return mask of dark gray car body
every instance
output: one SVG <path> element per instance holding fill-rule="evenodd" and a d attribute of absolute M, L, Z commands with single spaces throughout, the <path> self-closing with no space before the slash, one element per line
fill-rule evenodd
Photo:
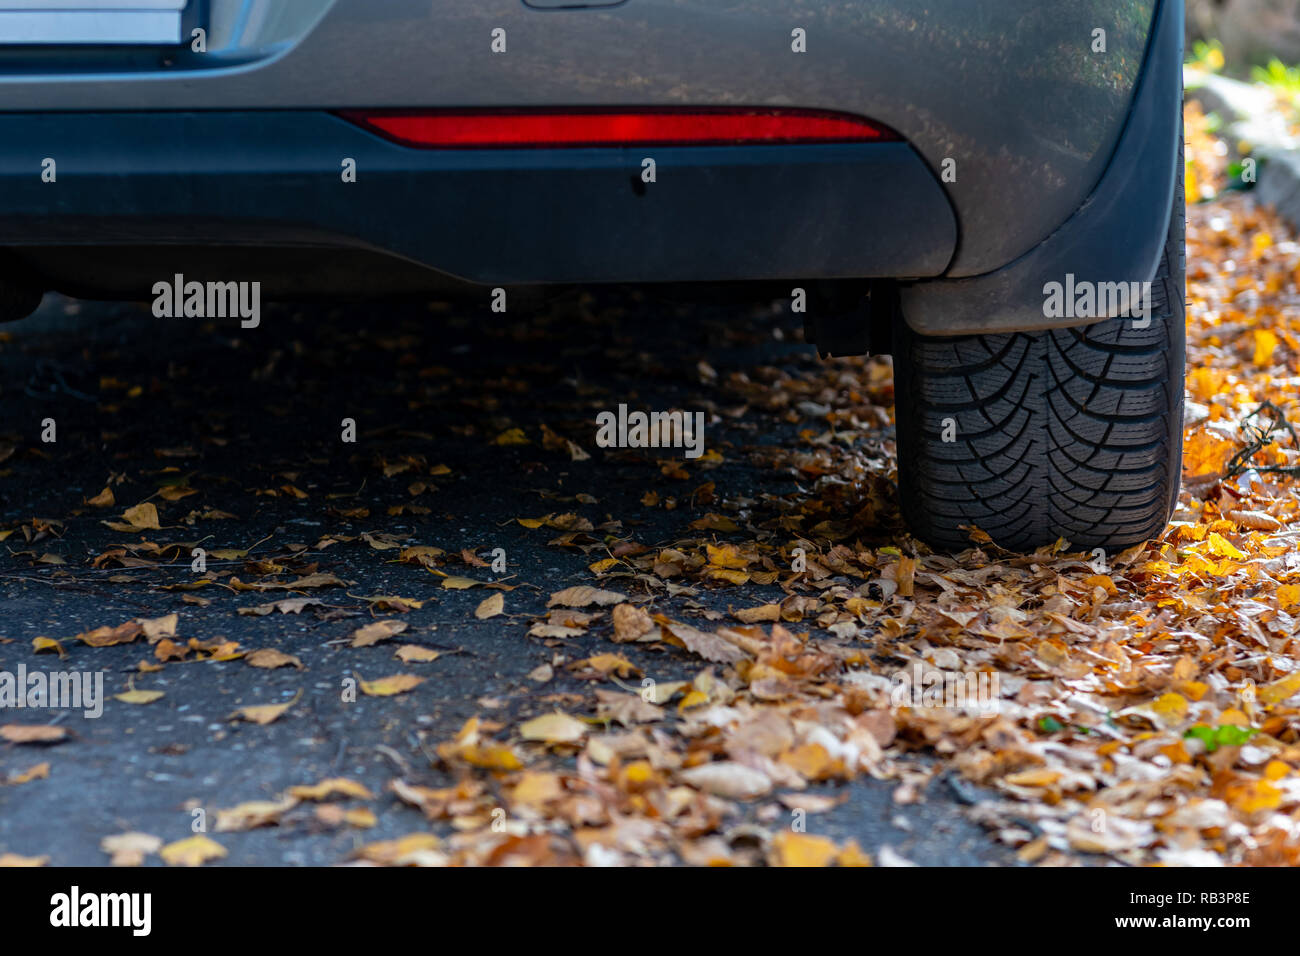
<path fill-rule="evenodd" d="M 1042 245 L 1088 205 L 1112 164 L 1133 110 L 1163 7 L 1170 57 L 1181 52 L 1181 4 L 1173 0 L 990 0 L 819 0 L 794 7 L 783 0 L 647 0 L 554 9 L 541 0 L 208 0 L 200 15 L 209 34 L 207 52 L 17 47 L 0 43 L 0 245 L 16 250 L 145 242 L 202 244 L 254 242 L 362 247 L 477 282 L 700 280 L 883 277 L 912 280 L 993 275 Z M 501 176 L 492 182 L 469 173 L 465 156 L 452 159 L 367 141 L 369 170 L 381 170 L 389 184 L 352 209 L 303 188 L 304 178 L 332 176 L 339 151 L 363 149 L 335 112 L 352 108 L 719 106 L 810 107 L 856 114 L 896 130 L 905 143 L 861 147 L 767 146 L 717 162 L 727 147 L 685 148 L 667 154 L 698 177 L 680 196 L 681 212 L 643 215 L 628 196 L 602 210 L 584 182 L 624 182 L 631 151 L 550 150 L 548 156 L 483 157 Z M 671 262 L 672 235 L 650 237 L 669 268 L 656 269 L 656 256 L 600 264 L 601 251 L 636 234 L 690 230 L 686 206 L 703 203 L 724 247 L 729 219 L 760 239 L 742 263 L 719 257 L 715 275 L 693 247 L 680 263 Z M 565 249 L 596 264 L 550 276 L 527 264 L 550 243 L 518 241 L 515 233 L 583 230 L 582 208 L 595 208 L 590 243 Z M 416 216 L 424 232 L 450 223 L 462 233 L 455 243 L 404 243 L 374 221 Z M 27 181 L 42 158 L 61 149 L 71 158 L 57 188 Z M 912 222 L 925 248 L 893 256 L 885 232 L 900 237 Z M 156 228 L 167 215 L 148 201 L 159 189 L 189 226 Z M 503 182 L 527 182 L 509 209 L 493 204 Z M 245 207 L 237 184 L 218 185 L 222 161 L 244 176 Z M 890 146 L 913 151 L 908 162 L 878 163 Z M 472 264 L 494 248 L 504 249 L 503 264 Z M 507 31 L 506 53 L 488 47 L 495 29 Z M 791 50 L 795 29 L 806 32 L 806 53 Z M 772 222 L 758 222 L 755 203 L 772 205 Z M 450 194 L 428 184 L 460 174 Z M 266 204 L 276 193 L 286 196 L 282 215 Z M 800 240 L 781 240 L 779 220 Z M 478 212 L 465 193 L 484 192 Z M 216 189 L 220 208 L 204 206 Z M 941 174 L 951 159 L 956 180 Z"/>

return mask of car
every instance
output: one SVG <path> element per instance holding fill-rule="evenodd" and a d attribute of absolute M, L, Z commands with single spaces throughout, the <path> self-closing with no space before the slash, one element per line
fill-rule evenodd
<path fill-rule="evenodd" d="M 1024 551 L 1059 545 L 1113 552 L 1160 534 L 1179 493 L 1184 371 L 1184 225 L 1181 123 L 1183 0 L 1077 0 L 1073 3 L 868 0 L 336 0 L 0 0 L 0 318 L 26 316 L 46 292 L 152 301 L 157 316 L 237 315 L 245 329 L 257 326 L 260 295 L 479 290 L 500 297 L 514 287 L 631 283 L 780 289 L 822 355 L 892 354 L 902 512 L 914 534 L 936 549 L 959 550 L 981 542 Z"/>

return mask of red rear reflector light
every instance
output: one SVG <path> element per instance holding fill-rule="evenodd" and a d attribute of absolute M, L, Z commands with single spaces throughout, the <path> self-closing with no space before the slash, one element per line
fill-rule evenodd
<path fill-rule="evenodd" d="M 412 112 L 348 111 L 340 115 L 405 145 L 426 148 L 561 147 L 641 145 L 714 145 L 893 141 L 898 138 L 891 130 L 854 115 L 815 110 L 753 108 L 689 109 L 648 109 L 629 111 L 565 110 L 443 110 Z"/>

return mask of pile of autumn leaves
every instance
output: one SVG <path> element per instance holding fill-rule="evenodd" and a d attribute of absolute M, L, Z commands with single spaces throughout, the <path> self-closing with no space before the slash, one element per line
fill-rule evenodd
<path fill-rule="evenodd" d="M 768 409 L 809 424 L 797 445 L 762 452 L 814 485 L 813 495 L 775 504 L 718 499 L 718 512 L 670 548 L 636 550 L 592 564 L 600 586 L 558 596 L 545 624 L 628 642 L 676 645 L 700 661 L 689 680 L 644 675 L 616 650 L 579 661 L 568 659 L 558 630 L 553 663 L 596 681 L 592 697 L 580 704 L 557 694 L 555 712 L 512 727 L 478 717 L 437 748 L 438 760 L 461 776 L 449 789 L 394 783 L 395 794 L 455 833 L 442 840 L 423 834 L 370 847 L 362 857 L 387 863 L 550 863 L 853 864 L 871 861 L 864 849 L 816 836 L 818 814 L 835 806 L 843 791 L 824 785 L 866 775 L 890 781 L 898 804 L 920 800 L 931 776 L 953 772 L 979 787 L 974 815 L 1027 862 L 1059 865 L 1092 853 L 1133 864 L 1295 864 L 1300 861 L 1299 644 L 1295 637 L 1300 609 L 1300 483 L 1276 469 L 1300 465 L 1300 455 L 1283 429 L 1231 470 L 1233 456 L 1260 435 L 1242 426 L 1264 401 L 1300 422 L 1300 248 L 1282 224 L 1243 195 L 1189 209 L 1189 361 L 1185 483 L 1174 523 L 1162 539 L 1099 563 L 1063 549 L 1016 557 L 986 546 L 953 558 L 931 554 L 906 538 L 895 548 L 860 543 L 888 507 L 862 472 L 878 472 L 892 449 L 851 440 L 877 425 L 888 406 L 889 384 L 878 361 L 838 362 L 804 374 L 766 368 L 719 383 L 731 396 L 785 395 Z M 893 675 L 915 667 L 952 674 L 996 673 L 1001 697 L 996 715 L 895 702 Z M 646 584 L 661 597 L 720 587 L 735 597 L 729 616 L 689 624 L 638 606 Z M 784 599 L 750 606 L 751 584 L 780 584 Z M 926 771 L 903 757 L 920 750 L 944 759 Z M 795 546 L 808 552 L 803 572 L 789 571 Z M 884 863 L 900 862 L 889 850 L 866 847 Z"/>

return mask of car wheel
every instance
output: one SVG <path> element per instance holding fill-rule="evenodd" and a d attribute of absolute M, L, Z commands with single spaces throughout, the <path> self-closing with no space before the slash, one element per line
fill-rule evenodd
<path fill-rule="evenodd" d="M 955 550 L 971 546 L 971 528 L 978 528 L 1004 548 L 1026 552 L 1065 538 L 1074 549 L 1121 549 L 1161 533 L 1175 505 L 1180 485 L 1185 361 L 1184 291 L 1185 214 L 1181 163 L 1167 240 L 1151 293 L 1150 325 L 1142 329 L 1132 318 L 1112 318 L 1089 325 L 1034 332 L 936 337 L 918 335 L 899 316 L 893 324 L 899 485 L 903 514 L 913 533 L 936 549 Z"/>

